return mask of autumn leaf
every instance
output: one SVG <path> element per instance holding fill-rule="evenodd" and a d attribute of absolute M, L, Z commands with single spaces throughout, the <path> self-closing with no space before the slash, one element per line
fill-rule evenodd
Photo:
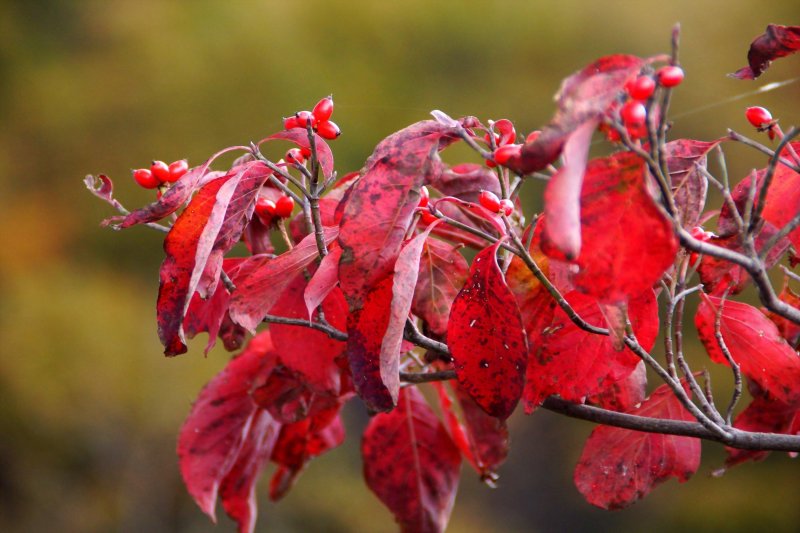
<path fill-rule="evenodd" d="M 451 196 L 469 202 L 478 203 L 480 192 L 486 190 L 500 196 L 501 192 L 496 173 L 485 166 L 473 163 L 465 163 L 446 168 L 440 173 L 436 174 L 430 184 L 444 196 Z"/>
<path fill-rule="evenodd" d="M 605 509 L 621 509 L 631 505 L 648 494 L 654 487 L 673 477 L 684 483 L 697 471 L 700 463 L 700 440 L 696 438 L 641 432 L 608 426 L 599 426 L 591 434 L 585 445 L 574 474 L 574 481 L 579 491 L 590 504 Z M 667 385 L 662 385 L 655 390 L 652 395 L 629 414 L 660 419 L 695 421 L 692 415 L 686 410 Z"/>
<path fill-rule="evenodd" d="M 655 284 L 667 268 L 672 265 L 678 250 L 678 243 L 669 221 L 656 204 L 647 189 L 645 165 L 639 157 L 629 152 L 620 152 L 609 157 L 592 160 L 587 167 L 581 194 L 581 239 L 584 244 L 578 257 L 572 262 L 579 270 L 571 279 L 576 289 L 606 303 L 616 303 L 641 293 Z M 551 257 L 560 258 L 559 250 L 553 250 L 548 240 L 543 239 L 543 250 Z M 548 235 L 547 226 L 552 222 L 545 216 L 543 235 Z"/>
<path fill-rule="evenodd" d="M 231 360 L 225 368 L 203 388 L 181 429 L 178 441 L 179 466 L 187 489 L 203 511 L 215 521 L 215 504 L 219 493 L 223 496 L 223 503 L 240 525 L 240 531 L 251 531 L 255 517 L 254 508 L 249 505 L 253 497 L 254 479 L 262 461 L 269 457 L 279 426 L 268 414 L 260 410 L 250 397 L 249 391 L 255 379 L 264 372 L 268 372 L 272 364 L 272 343 L 268 332 L 255 336 L 243 352 Z"/>
<path fill-rule="evenodd" d="M 522 394 L 527 362 L 527 343 L 521 317 L 514 295 L 507 286 L 497 262 L 496 256 L 500 241 L 480 252 L 474 259 L 467 282 L 456 297 L 451 308 L 447 334 L 447 343 L 451 352 L 459 383 L 478 405 L 490 415 L 503 419 L 511 415 Z"/>
<path fill-rule="evenodd" d="M 617 350 L 611 337 L 593 334 L 576 326 L 562 309 L 557 308 L 552 322 L 539 339 L 540 344 L 532 351 L 528 366 L 525 399 L 526 412 L 530 413 L 548 396 L 556 394 L 567 400 L 581 403 L 584 397 L 600 394 L 607 388 L 631 374 L 640 362 L 640 358 L 631 352 Z M 651 288 L 628 302 L 628 317 L 638 340 L 643 349 L 648 351 L 653 348 L 659 327 L 657 302 Z M 602 325 L 605 320 L 595 298 L 573 291 L 564 297 L 572 308 L 588 323 L 597 326 Z"/>
<path fill-rule="evenodd" d="M 720 332 L 733 360 L 739 365 L 742 373 L 753 381 L 769 395 L 786 404 L 795 404 L 800 401 L 800 358 L 781 336 L 776 326 L 756 308 L 744 303 L 729 300 L 725 301 L 718 297 L 703 295 L 695 317 L 695 325 L 708 354 L 713 361 L 725 365 L 729 364 L 715 336 L 715 323 L 717 315 L 721 308 L 720 323 Z"/>
<path fill-rule="evenodd" d="M 720 144 L 720 140 L 706 142 L 687 139 L 680 139 L 665 144 L 665 156 L 675 204 L 678 209 L 679 219 L 684 227 L 691 228 L 697 225 L 706 202 L 708 187 L 708 182 L 701 170 L 705 170 L 707 163 L 707 153 Z"/>
<path fill-rule="evenodd" d="M 765 311 L 766 316 L 776 325 L 780 334 L 793 348 L 797 348 L 800 341 L 800 325 L 797 324 L 778 314 L 771 311 Z M 791 289 L 789 285 L 788 276 L 784 278 L 783 290 L 778 296 L 779 300 L 784 302 L 796 309 L 800 309 L 800 295 Z"/>
<path fill-rule="evenodd" d="M 389 413 L 380 413 L 373 417 L 364 433 L 361 447 L 364 464 L 364 476 L 368 487 L 394 515 L 403 532 L 416 533 L 441 532 L 446 528 L 455 498 L 459 480 L 461 455 L 444 427 L 416 388 L 401 388 L 397 409 Z"/>
<path fill-rule="evenodd" d="M 249 257 L 245 261 L 249 274 L 237 284 L 237 289 L 233 295 L 230 307 L 230 313 L 233 320 L 250 331 L 254 331 L 268 313 L 289 283 L 319 256 L 314 235 L 308 235 L 292 249 L 275 258 L 262 255 Z M 323 227 L 323 241 L 329 245 L 338 236 L 338 227 Z"/>
<path fill-rule="evenodd" d="M 427 238 L 420 254 L 419 273 L 412 303 L 412 312 L 424 320 L 429 330 L 437 335 L 444 335 L 447 330 L 447 325 L 453 301 L 466 280 L 469 268 L 465 259 L 458 251 L 458 247 L 448 244 L 437 239 Z M 438 223 L 437 228 L 442 225 Z"/>
<path fill-rule="evenodd" d="M 314 311 L 338 285 L 338 265 L 342 252 L 337 242 L 333 241 L 328 249 L 328 253 L 322 260 L 306 286 L 303 296 L 309 320 L 313 315 Z"/>
<path fill-rule="evenodd" d="M 748 65 L 728 76 L 739 79 L 756 79 L 768 68 L 773 60 L 790 55 L 800 50 L 800 26 L 785 26 L 769 24 L 764 33 L 756 38 L 751 44 L 748 54 Z"/>
<path fill-rule="evenodd" d="M 643 401 L 646 397 L 647 377 L 646 366 L 644 361 L 640 361 L 632 372 L 625 377 L 612 383 L 597 394 L 586 398 L 585 403 L 607 409 L 620 412 L 628 412 Z"/>

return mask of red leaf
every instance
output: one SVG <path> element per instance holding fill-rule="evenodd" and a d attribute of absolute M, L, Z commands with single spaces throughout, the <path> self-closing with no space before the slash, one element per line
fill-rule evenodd
<path fill-rule="evenodd" d="M 422 250 L 428 236 L 437 223 L 435 223 L 405 244 L 399 254 L 395 264 L 392 285 L 392 295 L 389 319 L 381 344 L 380 355 L 380 375 L 383 383 L 391 396 L 393 403 L 396 403 L 400 385 L 399 368 L 401 349 L 405 327 L 411 309 L 413 296 L 419 272 Z"/>
<path fill-rule="evenodd" d="M 582 402 L 584 397 L 599 394 L 608 387 L 631 374 L 640 362 L 639 357 L 628 351 L 617 351 L 612 337 L 593 334 L 581 329 L 571 321 L 562 309 L 557 308 L 553 321 L 540 338 L 540 344 L 532 351 L 528 366 L 525 394 L 526 412 L 530 412 L 548 396 L 556 394 L 569 401 Z M 653 291 L 649 289 L 628 303 L 628 316 L 637 338 L 644 349 L 648 351 L 653 348 L 659 330 L 658 309 Z M 604 319 L 595 299 L 577 292 L 570 292 L 564 297 L 579 315 L 590 324 L 602 326 Z"/>
<path fill-rule="evenodd" d="M 707 153 L 718 145 L 721 141 L 706 142 L 686 139 L 680 139 L 666 144 L 665 154 L 674 198 L 679 214 L 681 223 L 685 227 L 691 228 L 697 225 L 705 205 L 708 187 L 708 180 L 697 168 L 705 169 L 707 162 Z"/>
<path fill-rule="evenodd" d="M 728 75 L 738 79 L 756 79 L 767 69 L 773 60 L 787 56 L 800 50 L 800 26 L 783 26 L 771 24 L 766 27 L 765 33 L 757 37 L 751 44 L 748 54 L 748 66 Z"/>
<path fill-rule="evenodd" d="M 182 427 L 178 441 L 178 453 L 181 472 L 188 491 L 206 514 L 215 519 L 215 502 L 221 486 L 230 472 L 250 470 L 244 463 L 251 463 L 250 458 L 263 450 L 257 444 L 269 445 L 268 433 L 278 430 L 267 414 L 265 419 L 248 394 L 255 378 L 266 372 L 273 363 L 271 355 L 272 343 L 268 333 L 262 333 L 252 339 L 247 348 L 238 356 L 232 359 L 222 371 L 204 387 Z M 251 432 L 250 428 L 255 420 L 261 431 Z"/>
<path fill-rule="evenodd" d="M 343 248 L 339 266 L 339 283 L 347 299 L 351 313 L 348 322 L 348 349 L 355 386 L 358 393 L 372 410 L 384 410 L 393 408 L 392 395 L 381 380 L 380 359 L 382 340 L 386 331 L 391 302 L 391 277 L 393 269 L 420 198 L 420 187 L 441 169 L 436 150 L 455 139 L 453 129 L 442 126 L 434 121 L 425 121 L 413 125 L 390 136 L 381 142 L 365 165 L 361 178 L 352 186 L 347 198 L 340 226 L 339 244 Z"/>
<path fill-rule="evenodd" d="M 364 463 L 364 474 L 367 485 L 393 514 L 404 532 L 414 533 L 442 532 L 446 527 L 455 498 L 459 478 L 461 457 L 458 449 L 453 443 L 444 427 L 416 388 L 403 388 L 400 393 L 398 407 L 390 413 L 382 413 L 373 417 L 363 435 L 362 452 Z"/>
<path fill-rule="evenodd" d="M 581 234 L 583 245 L 580 256 L 573 262 L 579 269 L 572 280 L 577 290 L 596 297 L 600 302 L 611 303 L 623 301 L 628 297 L 638 295 L 655 284 L 667 268 L 672 265 L 678 249 L 678 243 L 670 223 L 657 206 L 647 190 L 645 165 L 639 157 L 629 152 L 620 152 L 609 157 L 592 160 L 588 165 L 581 194 Z M 552 257 L 558 257 L 558 253 L 544 246 L 545 252 Z M 543 221 L 545 236 L 551 220 L 546 217 Z"/>
<path fill-rule="evenodd" d="M 255 529 L 257 513 L 257 504 L 255 490 L 258 478 L 273 449 L 281 426 L 276 423 L 268 413 L 259 410 L 253 416 L 243 445 L 239 452 L 235 463 L 222 482 L 219 490 L 225 512 L 238 524 L 239 533 L 252 533 Z"/>
<path fill-rule="evenodd" d="M 470 270 L 470 278 L 454 300 L 451 310 L 447 334 L 447 343 L 451 351 L 459 383 L 481 408 L 491 415 L 503 419 L 507 418 L 513 411 L 522 394 L 527 360 L 527 343 L 520 313 L 514 296 L 506 284 L 502 272 L 498 266 L 496 257 L 499 242 L 480 252 L 475 258 Z"/>
<path fill-rule="evenodd" d="M 425 241 L 420 258 L 419 273 L 413 299 L 412 308 L 414 314 L 422 318 L 430 331 L 437 335 L 444 335 L 447 330 L 447 325 L 452 304 L 458 292 L 466 281 L 469 267 L 463 256 L 458 252 L 458 248 L 438 240 L 430 238 Z M 434 228 L 440 228 L 443 224 L 437 224 Z"/>
<path fill-rule="evenodd" d="M 289 130 L 284 130 L 274 134 L 258 142 L 258 146 L 268 141 L 277 140 L 286 140 L 292 142 L 301 148 L 310 149 L 310 143 L 306 129 L 294 128 Z M 334 169 L 334 162 L 332 153 L 329 146 L 322 137 L 314 133 L 315 146 L 319 163 L 325 178 L 330 177 Z"/>
<path fill-rule="evenodd" d="M 523 145 L 519 171 L 526 174 L 543 169 L 558 158 L 565 142 L 572 132 L 586 122 L 599 120 L 622 91 L 626 82 L 639 73 L 645 61 L 635 56 L 617 54 L 603 57 L 564 80 L 556 98 L 558 109 L 553 119 L 542 131 L 535 141 Z"/>
<path fill-rule="evenodd" d="M 345 437 L 344 427 L 338 414 L 341 406 L 338 404 L 325 411 L 321 411 L 312 417 L 283 427 L 270 459 L 280 466 L 273 476 L 270 486 L 270 497 L 271 501 L 277 501 L 285 496 L 307 464 L 314 458 L 342 444 Z"/>
<path fill-rule="evenodd" d="M 800 325 L 797 324 L 777 314 L 766 310 L 765 314 L 777 327 L 780 334 L 793 348 L 796 348 L 800 342 Z M 778 296 L 780 300 L 797 309 L 800 309 L 800 296 L 789 287 L 788 280 L 788 276 L 784 280 L 783 289 Z"/>
<path fill-rule="evenodd" d="M 372 291 L 363 299 L 362 307 L 349 313 L 347 327 L 348 331 L 347 350 L 355 390 L 371 411 L 389 411 L 394 407 L 395 403 L 389 390 L 383 381 L 380 358 L 383 337 L 388 327 L 392 294 L 392 276 L 388 276 L 374 287 Z"/>
<path fill-rule="evenodd" d="M 280 324 L 270 324 L 273 342 L 280 360 L 286 367 L 300 374 L 311 387 L 319 392 L 326 392 L 337 396 L 340 391 L 340 380 L 341 370 L 337 363 L 337 359 L 344 356 L 345 342 L 333 339 L 323 332 L 300 326 Z M 272 315 L 290 318 L 307 319 L 306 308 L 303 296 L 306 285 L 305 274 L 299 273 L 288 285 L 271 310 Z M 322 304 L 325 318 L 330 325 L 341 330 L 345 329 L 347 317 L 347 306 L 341 291 L 337 289 L 329 294 Z"/>
<path fill-rule="evenodd" d="M 309 235 L 292 249 L 273 259 L 265 256 L 252 256 L 245 261 L 250 274 L 238 283 L 230 305 L 230 313 L 233 320 L 252 332 L 273 306 L 289 283 L 319 255 L 314 235 Z M 324 227 L 323 231 L 326 244 L 330 244 L 338 236 L 338 227 Z"/>
<path fill-rule="evenodd" d="M 723 303 L 721 298 L 703 295 L 695 317 L 695 322 L 700 338 L 712 360 L 723 365 L 728 363 L 715 337 L 715 322 L 719 307 L 722 307 L 720 327 L 720 331 L 732 358 L 740 367 L 743 374 L 755 382 L 768 394 L 786 404 L 794 404 L 800 401 L 800 359 L 797 354 L 780 335 L 775 325 L 756 308 L 746 304 L 728 300 Z"/>
<path fill-rule="evenodd" d="M 434 385 L 439 396 L 440 404 L 450 436 L 461 451 L 464 457 L 483 480 L 493 484 L 497 480 L 496 469 L 506 460 L 509 450 L 509 438 L 507 425 L 505 421 L 486 414 L 461 388 L 456 386 L 457 398 L 464 423 L 461 422 L 445 387 L 443 383 L 437 382 Z"/>
<path fill-rule="evenodd" d="M 338 284 L 338 265 L 342 252 L 337 242 L 332 242 L 328 250 L 329 253 L 322 259 L 318 268 L 309 281 L 304 292 L 304 299 L 309 319 L 311 319 L 314 311 L 331 292 L 335 289 Z"/>
<path fill-rule="evenodd" d="M 581 248 L 581 190 L 592 135 L 597 125 L 597 120 L 590 120 L 578 127 L 565 139 L 564 150 L 564 165 L 552 177 L 545 189 L 544 196 L 545 202 L 544 213 L 549 222 L 545 227 L 544 235 L 550 244 L 570 259 L 577 257 Z"/>
<path fill-rule="evenodd" d="M 622 412 L 627 412 L 631 410 L 645 399 L 647 382 L 646 366 L 644 361 L 640 361 L 633 371 L 627 377 L 615 382 L 608 386 L 598 394 L 593 396 L 587 397 L 586 403 L 607 409 Z"/>
<path fill-rule="evenodd" d="M 700 461 L 700 440 L 696 438 L 641 432 L 607 426 L 599 426 L 593 431 L 584 448 L 574 474 L 574 480 L 578 489 L 588 502 L 603 509 L 620 509 L 629 506 L 645 496 L 656 486 L 674 476 L 681 482 L 687 481 L 698 469 Z M 695 420 L 666 385 L 662 385 L 631 414 L 655 418 L 689 421 Z"/>

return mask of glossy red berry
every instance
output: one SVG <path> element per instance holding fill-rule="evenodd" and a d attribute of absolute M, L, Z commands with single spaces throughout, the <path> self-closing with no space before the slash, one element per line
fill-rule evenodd
<path fill-rule="evenodd" d="M 314 127 L 314 118 L 311 112 L 306 110 L 297 112 L 295 116 L 297 127 L 306 128 L 309 121 Z"/>
<path fill-rule="evenodd" d="M 294 115 L 289 117 L 284 118 L 283 121 L 284 129 L 288 130 L 296 128 L 301 127 L 298 120 L 297 116 Z"/>
<path fill-rule="evenodd" d="M 499 212 L 501 208 L 501 204 L 500 200 L 493 192 L 484 190 L 480 192 L 479 197 L 479 201 L 480 205 L 490 211 L 495 213 Z"/>
<path fill-rule="evenodd" d="M 513 202 L 509 199 L 502 199 L 500 202 L 500 208 L 505 216 L 510 216 L 514 211 L 514 206 Z"/>
<path fill-rule="evenodd" d="M 626 126 L 635 127 L 644 124 L 646 119 L 647 114 L 645 106 L 640 101 L 634 100 L 628 100 L 622 107 L 620 111 L 620 116 L 623 122 Z"/>
<path fill-rule="evenodd" d="M 652 77 L 644 75 L 636 78 L 628 82 L 625 87 L 628 94 L 633 100 L 645 101 L 651 97 L 655 90 L 656 84 Z"/>
<path fill-rule="evenodd" d="M 341 133 L 340 128 L 332 121 L 325 121 L 319 123 L 317 127 L 317 133 L 325 139 L 332 140 L 337 138 Z"/>
<path fill-rule="evenodd" d="M 421 216 L 420 218 L 421 222 L 425 225 L 429 225 L 439 219 L 428 210 L 425 210 L 421 212 Z"/>
<path fill-rule="evenodd" d="M 513 123 L 507 119 L 500 119 L 494 123 L 494 129 L 499 136 L 498 145 L 501 146 L 513 143 L 516 138 L 516 132 Z"/>
<path fill-rule="evenodd" d="M 160 182 L 164 183 L 169 181 L 170 175 L 169 170 L 169 166 L 165 162 L 157 160 L 153 160 L 150 169 L 152 173 Z"/>
<path fill-rule="evenodd" d="M 745 115 L 750 124 L 757 128 L 762 128 L 770 125 L 773 119 L 772 115 L 766 108 L 758 106 L 753 106 L 746 109 Z"/>
<path fill-rule="evenodd" d="M 271 225 L 275 216 L 276 207 L 275 202 L 263 197 L 259 197 L 256 202 L 254 211 L 263 224 L 267 226 Z"/>
<path fill-rule="evenodd" d="M 494 160 L 497 164 L 506 165 L 511 159 L 520 156 L 522 145 L 514 144 L 502 145 L 494 151 Z"/>
<path fill-rule="evenodd" d="M 426 186 L 422 186 L 420 190 L 420 199 L 418 205 L 418 207 L 422 208 L 427 207 L 427 206 L 429 202 L 429 192 Z"/>
<path fill-rule="evenodd" d="M 161 183 L 152 173 L 149 169 L 137 169 L 132 171 L 132 176 L 138 185 L 144 188 L 149 189 L 153 189 L 158 187 Z"/>
<path fill-rule="evenodd" d="M 666 66 L 659 69 L 656 74 L 658 78 L 659 83 L 664 87 L 670 88 L 678 85 L 684 80 L 684 72 L 680 67 L 672 65 Z"/>
<path fill-rule="evenodd" d="M 281 218 L 288 218 L 293 212 L 295 203 L 293 198 L 290 196 L 281 196 L 275 203 L 275 215 Z"/>
<path fill-rule="evenodd" d="M 303 152 L 300 148 L 292 148 L 286 152 L 285 156 L 285 160 L 290 163 L 298 164 L 302 164 L 305 160 Z"/>
<path fill-rule="evenodd" d="M 332 114 L 334 106 L 332 96 L 328 96 L 328 97 L 321 99 L 314 107 L 311 112 L 318 123 L 322 123 L 329 120 Z"/>
<path fill-rule="evenodd" d="M 526 143 L 532 143 L 534 142 L 538 139 L 541 134 L 541 130 L 535 130 L 528 134 L 528 135 L 525 140 Z"/>
<path fill-rule="evenodd" d="M 172 162 L 168 167 L 169 177 L 167 181 L 171 182 L 175 182 L 188 172 L 188 161 L 184 159 Z"/>

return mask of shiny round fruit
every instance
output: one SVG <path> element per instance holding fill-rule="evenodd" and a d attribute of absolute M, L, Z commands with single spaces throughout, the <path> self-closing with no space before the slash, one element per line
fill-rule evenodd
<path fill-rule="evenodd" d="M 337 138 L 341 133 L 340 128 L 333 121 L 329 121 L 320 122 L 317 126 L 317 133 L 325 139 L 329 140 L 333 140 Z"/>
<path fill-rule="evenodd" d="M 439 219 L 433 213 L 428 210 L 421 211 L 420 221 L 425 225 L 429 225 Z"/>
<path fill-rule="evenodd" d="M 275 203 L 275 215 L 281 218 L 288 218 L 293 212 L 295 203 L 293 198 L 289 196 L 281 196 Z"/>
<path fill-rule="evenodd" d="M 136 183 L 142 187 L 148 189 L 154 189 L 158 187 L 161 183 L 152 173 L 149 169 L 137 169 L 132 171 L 132 176 Z"/>
<path fill-rule="evenodd" d="M 492 212 L 496 213 L 500 211 L 501 205 L 500 200 L 493 192 L 484 190 L 480 192 L 479 197 L 479 202 L 481 206 Z"/>
<path fill-rule="evenodd" d="M 429 200 L 429 192 L 426 186 L 422 186 L 420 190 L 420 199 L 417 207 L 423 208 L 428 206 Z"/>
<path fill-rule="evenodd" d="M 508 144 L 499 147 L 494 152 L 494 160 L 497 164 L 506 165 L 511 159 L 520 156 L 522 145 L 514 144 Z"/>
<path fill-rule="evenodd" d="M 746 109 L 745 115 L 748 121 L 756 128 L 762 128 L 766 126 L 769 126 L 773 119 L 772 115 L 766 108 L 758 106 L 753 106 Z"/>
<path fill-rule="evenodd" d="M 645 101 L 651 97 L 655 90 L 656 84 L 652 77 L 644 75 L 636 78 L 628 82 L 625 87 L 628 94 L 633 100 Z"/>
<path fill-rule="evenodd" d="M 500 207 L 504 215 L 509 216 L 514 212 L 514 206 L 513 202 L 509 199 L 502 199 L 500 202 Z"/>
<path fill-rule="evenodd" d="M 322 123 L 329 120 L 332 114 L 333 110 L 333 101 L 332 96 L 328 96 L 328 97 L 321 99 L 314 107 L 311 112 L 317 122 Z"/>
<path fill-rule="evenodd" d="M 305 156 L 304 158 L 303 151 L 299 148 L 292 148 L 286 152 L 285 156 L 285 160 L 290 163 L 301 164 L 305 161 Z"/>
<path fill-rule="evenodd" d="M 535 130 L 528 134 L 528 135 L 525 140 L 526 145 L 527 144 L 535 142 L 539 137 L 541 134 L 541 130 Z"/>
<path fill-rule="evenodd" d="M 660 85 L 669 88 L 679 85 L 683 80 L 685 75 L 683 69 L 677 66 L 671 65 L 669 66 L 665 66 L 659 69 L 656 74 Z"/>
<path fill-rule="evenodd" d="M 513 143 L 516 138 L 516 132 L 513 123 L 507 119 L 500 119 L 494 123 L 494 129 L 499 135 L 498 145 L 501 146 Z"/>
<path fill-rule="evenodd" d="M 315 121 L 313 116 L 311 112 L 303 110 L 305 111 L 300 111 L 295 114 L 296 122 L 298 127 L 302 128 L 306 128 L 308 123 L 311 123 L 313 127 Z"/>
<path fill-rule="evenodd" d="M 623 122 L 627 126 L 634 127 L 639 126 L 644 124 L 646 119 L 647 113 L 645 106 L 640 101 L 634 100 L 630 100 L 624 104 L 620 111 L 620 116 Z"/>
<path fill-rule="evenodd" d="M 297 117 L 293 115 L 294 116 L 286 117 L 283 120 L 284 129 L 288 130 L 300 127 Z"/>
<path fill-rule="evenodd" d="M 169 166 L 165 162 L 157 160 L 153 160 L 150 169 L 153 175 L 162 183 L 168 182 L 170 177 Z"/>
<path fill-rule="evenodd" d="M 276 210 L 276 205 L 273 201 L 263 197 L 259 197 L 256 202 L 255 207 L 255 212 L 263 224 L 269 226 L 274 218 Z"/>
<path fill-rule="evenodd" d="M 169 173 L 169 177 L 167 181 L 171 182 L 175 182 L 188 172 L 188 161 L 184 159 L 178 160 L 171 163 L 168 168 Z"/>

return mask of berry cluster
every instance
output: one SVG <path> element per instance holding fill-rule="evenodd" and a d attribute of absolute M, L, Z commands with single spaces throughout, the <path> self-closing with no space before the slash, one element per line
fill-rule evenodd
<path fill-rule="evenodd" d="M 337 124 L 330 120 L 334 107 L 332 95 L 320 100 L 310 112 L 306 110 L 297 112 L 292 116 L 284 118 L 284 129 L 302 128 L 305 129 L 310 124 L 313 130 L 324 139 L 332 140 L 337 138 L 342 133 Z"/>
<path fill-rule="evenodd" d="M 490 147 L 494 147 L 492 159 L 486 159 L 486 165 L 492 168 L 498 165 L 506 165 L 513 158 L 519 156 L 522 145 L 513 143 L 516 139 L 516 132 L 513 123 L 507 119 L 500 119 L 492 124 L 492 131 L 484 136 L 484 139 Z"/>
<path fill-rule="evenodd" d="M 255 205 L 255 213 L 264 225 L 270 226 L 276 218 L 284 219 L 290 217 L 294 209 L 295 201 L 291 196 L 283 195 L 274 201 L 263 197 L 258 198 Z"/>
<path fill-rule="evenodd" d="M 514 203 L 509 199 L 500 199 L 492 191 L 482 190 L 479 195 L 479 202 L 481 206 L 494 213 L 502 213 L 509 217 L 514 210 Z"/>
<path fill-rule="evenodd" d="M 189 171 L 187 160 L 182 159 L 173 162 L 168 165 L 164 161 L 154 160 L 149 168 L 143 168 L 132 170 L 132 178 L 142 187 L 148 189 L 154 189 L 176 181 Z"/>

